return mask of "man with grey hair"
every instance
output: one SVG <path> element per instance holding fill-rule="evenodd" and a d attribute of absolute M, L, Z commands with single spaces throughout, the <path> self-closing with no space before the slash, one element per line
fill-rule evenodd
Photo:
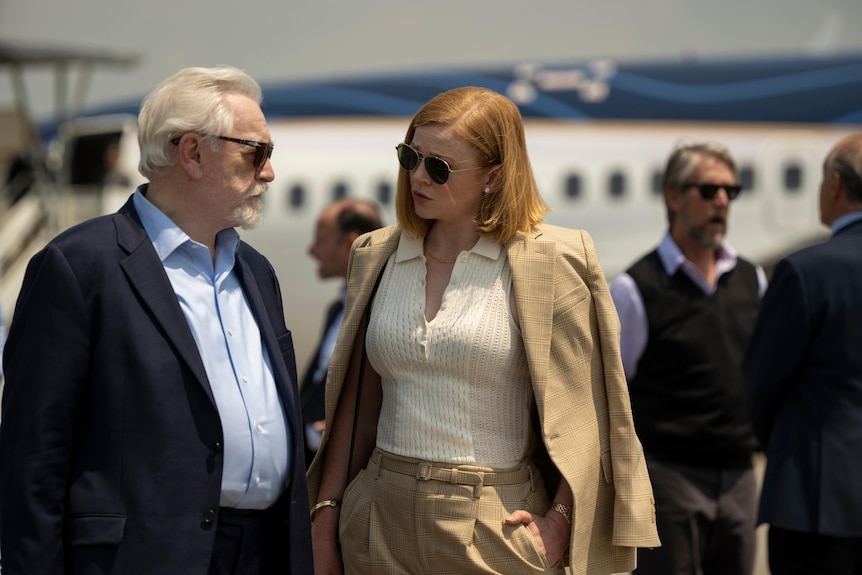
<path fill-rule="evenodd" d="M 756 443 L 743 407 L 740 365 L 766 285 L 764 270 L 740 258 L 725 241 L 730 204 L 740 193 L 734 161 L 725 147 L 712 142 L 682 146 L 673 152 L 666 166 L 663 185 L 669 228 L 658 247 L 637 261 L 610 286 L 621 324 L 621 353 L 628 382 L 636 430 L 643 444 L 655 497 L 657 528 L 663 547 L 638 552 L 638 574 L 687 574 L 746 575 L 753 571 L 755 549 L 756 482 L 751 462 Z"/>
<path fill-rule="evenodd" d="M 261 196 L 275 176 L 269 160 L 273 147 L 261 106 L 261 87 L 239 68 L 185 68 L 163 82 L 145 98 L 139 116 L 140 172 L 148 178 L 117 213 L 85 222 L 54 238 L 29 264 L 8 336 L 5 358 L 6 379 L 0 428 L 0 550 L 4 573 L 223 575 L 311 574 L 312 562 L 302 432 L 292 334 L 286 327 L 278 283 L 269 261 L 241 240 L 234 227 L 253 228 L 261 218 Z"/>
<path fill-rule="evenodd" d="M 862 223 L 862 132 L 840 139 L 824 162 L 819 204 L 821 221 L 831 228 L 831 239 L 789 255 L 777 264 L 743 363 L 745 396 L 756 434 L 766 450 L 767 462 L 760 502 L 759 521 L 769 524 L 768 555 L 771 575 L 826 573 L 833 575 L 859 575 L 862 571 L 862 415 Z"/>

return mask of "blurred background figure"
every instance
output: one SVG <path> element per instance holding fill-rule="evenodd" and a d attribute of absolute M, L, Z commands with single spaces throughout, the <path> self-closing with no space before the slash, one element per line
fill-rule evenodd
<path fill-rule="evenodd" d="M 820 217 L 833 234 L 828 241 L 793 253 L 777 264 L 743 363 L 747 404 L 758 437 L 766 451 L 767 463 L 760 503 L 759 522 L 769 523 L 768 554 L 771 575 L 799 575 L 817 573 L 836 575 L 862 575 L 862 374 L 862 174 L 862 132 L 840 140 L 825 159 L 820 194 Z"/>
<path fill-rule="evenodd" d="M 330 359 L 342 321 L 346 292 L 346 282 L 350 249 L 357 236 L 382 227 L 382 218 L 377 205 L 370 201 L 358 199 L 344 199 L 332 203 L 323 210 L 317 220 L 313 241 L 308 250 L 309 255 L 318 263 L 317 273 L 320 280 L 339 278 L 343 284 L 339 297 L 328 306 L 320 341 L 303 376 L 300 394 L 304 427 L 306 467 L 310 465 L 319 447 L 325 425 L 324 412 L 325 382 Z"/>
<path fill-rule="evenodd" d="M 733 158 L 725 147 L 712 142 L 680 146 L 669 157 L 662 182 L 669 228 L 658 247 L 636 262 L 610 286 L 621 322 L 621 349 L 637 432 L 643 444 L 655 496 L 658 529 L 662 548 L 638 551 L 638 575 L 698 575 L 702 574 L 747 575 L 753 571 L 756 545 L 755 539 L 756 479 L 753 469 L 754 437 L 743 407 L 740 365 L 767 282 L 763 270 L 743 259 L 725 242 L 730 206 L 740 192 Z"/>

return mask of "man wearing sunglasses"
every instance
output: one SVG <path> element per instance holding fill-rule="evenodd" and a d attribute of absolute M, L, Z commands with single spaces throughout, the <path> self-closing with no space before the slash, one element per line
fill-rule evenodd
<path fill-rule="evenodd" d="M 749 575 L 754 568 L 756 485 L 752 462 L 756 443 L 742 403 L 741 359 L 754 325 L 766 281 L 763 270 L 739 257 L 725 241 L 730 204 L 740 193 L 734 160 L 723 146 L 713 143 L 700 143 L 677 148 L 666 163 L 663 186 L 669 228 L 658 247 L 643 257 L 612 283 L 611 292 L 621 321 L 621 353 L 628 382 L 636 430 L 643 444 L 655 497 L 657 526 L 663 547 L 638 552 L 638 575 L 681 574 Z"/>
<path fill-rule="evenodd" d="M 280 290 L 270 262 L 240 239 L 235 227 L 252 228 L 261 220 L 261 197 L 273 177 L 270 135 L 260 105 L 261 87 L 239 68 L 186 68 L 164 81 L 144 100 L 139 118 L 140 173 L 147 178 L 118 213 L 83 223 L 57 237 L 30 261 L 10 329 L 5 357 L 6 377 L 0 428 L 0 542 L 4 573 L 247 575 L 312 574 L 310 530 L 302 430 L 292 336 L 285 325 Z"/>

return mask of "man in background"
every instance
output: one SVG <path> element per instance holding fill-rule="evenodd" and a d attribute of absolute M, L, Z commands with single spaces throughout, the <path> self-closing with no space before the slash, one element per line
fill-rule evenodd
<path fill-rule="evenodd" d="M 643 445 L 655 497 L 657 529 L 663 546 L 652 550 L 638 550 L 638 575 L 701 575 L 747 575 L 752 572 L 755 554 L 755 515 L 757 491 L 752 459 L 756 443 L 744 409 L 740 366 L 766 284 L 764 271 L 739 257 L 725 241 L 730 205 L 740 192 L 734 160 L 723 146 L 713 143 L 699 143 L 676 148 L 666 164 L 663 186 L 669 228 L 658 247 L 635 263 L 610 286 L 621 321 L 621 352 L 630 393 L 635 426 Z"/>
<path fill-rule="evenodd" d="M 825 158 L 819 204 L 821 221 L 832 229 L 830 240 L 791 254 L 776 265 L 743 365 L 747 403 L 757 436 L 766 450 L 767 460 L 758 521 L 769 524 L 768 555 L 771 575 L 800 575 L 805 574 L 862 575 L 862 377 L 862 132 L 840 140 Z"/>
<path fill-rule="evenodd" d="M 262 218 L 261 196 L 275 176 L 269 160 L 273 147 L 262 110 L 260 85 L 238 68 L 185 68 L 161 83 L 145 98 L 139 116 L 140 172 L 148 179 L 117 213 L 85 222 L 61 234 L 29 261 L 4 353 L 6 381 L 0 427 L 0 549 L 4 574 L 240 575 L 312 574 L 309 510 L 292 333 L 286 329 L 278 281 L 268 260 L 240 239 L 235 227 L 254 228 Z"/>
<path fill-rule="evenodd" d="M 382 220 L 377 206 L 370 201 L 349 198 L 332 203 L 321 212 L 317 221 L 314 238 L 307 253 L 318 262 L 318 275 L 320 279 L 339 278 L 342 282 L 340 296 L 328 308 L 320 341 L 302 380 L 300 393 L 305 434 L 305 461 L 308 468 L 317 452 L 325 426 L 324 404 L 326 375 L 343 317 L 349 254 L 353 242 L 359 235 L 382 227 Z"/>

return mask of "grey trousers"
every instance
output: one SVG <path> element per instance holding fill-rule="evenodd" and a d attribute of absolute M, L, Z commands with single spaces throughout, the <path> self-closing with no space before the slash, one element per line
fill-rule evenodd
<path fill-rule="evenodd" d="M 653 549 L 639 549 L 637 575 L 749 575 L 753 572 L 756 546 L 755 530 L 756 522 L 757 486 L 753 469 L 706 469 L 652 461 L 647 456 L 647 465 L 654 492 L 658 533 L 663 546 Z"/>

